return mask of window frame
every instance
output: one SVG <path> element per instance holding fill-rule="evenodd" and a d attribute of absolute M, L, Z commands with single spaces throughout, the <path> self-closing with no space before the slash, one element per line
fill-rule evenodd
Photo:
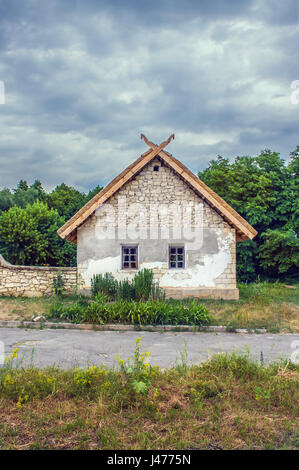
<path fill-rule="evenodd" d="M 123 244 L 122 246 L 121 244 L 121 269 L 126 271 L 129 270 L 137 270 L 138 268 L 138 256 L 139 254 L 138 249 L 138 245 L 134 244 L 134 245 L 127 244 Z M 125 255 L 126 256 L 135 256 L 135 261 L 130 261 L 132 260 L 126 261 L 124 259 Z M 130 253 L 125 253 L 124 250 L 126 249 L 130 249 L 128 250 L 135 249 L 136 251 L 136 253 L 135 254 L 128 252 Z M 127 263 L 128 261 L 129 265 L 128 267 L 124 266 L 125 261 Z M 136 267 L 132 267 L 131 264 L 132 262 L 136 264 Z"/>
<path fill-rule="evenodd" d="M 180 269 L 185 269 L 186 263 L 185 246 L 183 245 L 179 245 L 175 244 L 177 245 L 169 245 L 168 256 L 169 265 L 169 269 L 177 269 L 182 270 Z M 182 255 L 183 259 L 181 260 L 183 261 L 178 261 L 178 255 Z M 171 256 L 176 256 L 176 260 L 175 261 L 171 261 Z M 173 262 L 177 263 L 175 267 L 171 266 L 171 262 L 172 264 Z M 171 253 L 172 248 L 176 250 L 176 253 Z M 182 249 L 182 253 L 178 253 L 177 251 L 178 249 Z M 182 262 L 183 265 L 182 266 L 178 266 L 178 262 Z"/>

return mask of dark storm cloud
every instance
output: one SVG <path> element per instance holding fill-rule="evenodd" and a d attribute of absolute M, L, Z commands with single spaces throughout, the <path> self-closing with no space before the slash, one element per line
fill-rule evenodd
<path fill-rule="evenodd" d="M 298 143 L 298 119 L 299 107 L 290 103 L 291 81 L 299 79 L 298 60 L 298 1 L 288 0 L 284 1 L 166 0 L 153 1 L 96 0 L 74 1 L 0 0 L 0 79 L 6 83 L 6 105 L 0 105 L 0 186 L 15 187 L 19 179 L 41 179 L 49 189 L 62 181 L 84 189 L 107 182 L 146 149 L 139 135 L 141 131 L 158 143 L 174 131 L 177 137 L 168 148 L 194 171 L 204 168 L 210 159 L 219 154 L 229 157 L 245 154 L 254 155 L 264 148 L 271 148 L 286 156 Z"/>

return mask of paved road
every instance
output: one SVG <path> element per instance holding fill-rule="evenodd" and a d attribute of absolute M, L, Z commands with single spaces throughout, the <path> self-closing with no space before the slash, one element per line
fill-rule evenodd
<path fill-rule="evenodd" d="M 175 364 L 186 346 L 189 363 L 198 363 L 215 353 L 237 351 L 244 353 L 248 347 L 252 358 L 259 360 L 261 350 L 266 363 L 276 360 L 282 357 L 288 358 L 294 350 L 291 346 L 292 342 L 299 339 L 299 335 L 263 334 L 206 333 L 178 332 L 165 333 L 132 331 L 123 332 L 107 331 L 53 330 L 27 330 L 15 328 L 0 328 L 0 341 L 4 342 L 5 355 L 9 355 L 15 347 L 20 349 L 19 354 L 24 364 L 32 364 L 43 367 L 54 364 L 64 368 L 69 368 L 73 366 L 85 367 L 89 365 L 95 365 L 104 364 L 110 367 L 116 365 L 116 354 L 123 358 L 132 356 L 135 345 L 135 338 L 142 336 L 142 346 L 147 348 L 151 354 L 151 362 L 164 368 Z"/>

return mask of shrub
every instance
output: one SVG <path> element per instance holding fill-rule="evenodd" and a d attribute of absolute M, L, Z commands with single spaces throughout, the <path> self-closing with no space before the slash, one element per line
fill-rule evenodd
<path fill-rule="evenodd" d="M 104 275 L 100 274 L 98 274 L 94 275 L 91 281 L 91 292 L 93 297 L 95 297 L 99 292 L 107 296 L 110 300 L 114 300 L 116 296 L 118 284 L 117 279 L 116 281 L 111 273 L 105 273 Z"/>
<path fill-rule="evenodd" d="M 154 281 L 153 271 L 146 269 L 142 269 L 136 274 L 131 282 L 127 279 L 120 281 L 116 280 L 111 273 L 100 274 L 94 275 L 91 281 L 91 289 L 92 297 L 95 298 L 99 293 L 107 296 L 109 300 L 127 300 L 146 301 L 151 299 L 156 300 L 161 300 L 165 298 L 164 292 Z"/>
<path fill-rule="evenodd" d="M 53 288 L 55 295 L 59 295 L 57 296 L 63 295 L 64 291 L 64 281 L 61 274 L 61 271 L 58 271 L 57 275 L 53 278 Z"/>
<path fill-rule="evenodd" d="M 64 305 L 60 302 L 51 307 L 49 317 L 63 320 L 69 320 L 76 323 L 82 322 L 86 322 L 98 324 L 113 323 L 122 323 L 140 325 L 194 325 L 196 326 L 209 324 L 210 320 L 209 314 L 206 308 L 196 300 L 192 300 L 183 302 L 171 300 L 172 301 L 141 301 L 137 303 L 132 300 L 120 300 L 113 302 L 107 302 L 107 297 L 98 294 L 95 299 L 90 301 L 84 300 L 78 301 L 72 304 Z"/>
<path fill-rule="evenodd" d="M 134 284 L 130 283 L 128 279 L 121 281 L 119 281 L 117 291 L 117 299 L 120 300 L 130 300 L 135 299 L 136 295 L 135 293 L 135 289 Z"/>
<path fill-rule="evenodd" d="M 154 283 L 153 272 L 148 269 L 144 269 L 140 271 L 134 276 L 132 283 L 134 287 L 136 299 L 138 301 L 143 300 L 147 300 L 151 297 L 152 290 Z"/>
<path fill-rule="evenodd" d="M 63 303 L 60 299 L 50 306 L 50 311 L 47 317 L 60 320 L 69 320 L 75 323 L 80 323 L 82 320 L 82 315 L 85 310 L 89 304 L 87 297 L 81 296 L 75 302 L 68 304 Z"/>

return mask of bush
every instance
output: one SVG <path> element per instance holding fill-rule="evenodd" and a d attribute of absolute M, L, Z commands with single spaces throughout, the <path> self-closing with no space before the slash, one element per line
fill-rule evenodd
<path fill-rule="evenodd" d="M 88 298 L 81 296 L 76 302 L 69 304 L 64 304 L 61 300 L 57 300 L 54 304 L 50 306 L 50 311 L 48 315 L 49 318 L 61 319 L 62 320 L 64 319 L 69 320 L 75 323 L 81 323 L 82 314 L 88 306 Z"/>
<path fill-rule="evenodd" d="M 64 294 L 64 281 L 62 277 L 62 275 L 60 271 L 58 271 L 57 276 L 56 275 L 53 279 L 53 288 L 55 295 L 57 295 L 59 296 Z"/>
<path fill-rule="evenodd" d="M 107 296 L 110 300 L 114 300 L 116 296 L 118 284 L 117 279 L 116 281 L 111 273 L 105 273 L 104 275 L 100 274 L 98 274 L 94 275 L 91 281 L 91 292 L 93 297 L 95 297 L 99 292 Z"/>
<path fill-rule="evenodd" d="M 121 281 L 118 282 L 117 295 L 117 299 L 120 300 L 130 300 L 135 299 L 136 295 L 135 294 L 135 288 L 133 284 L 128 281 L 128 279 Z"/>
<path fill-rule="evenodd" d="M 19 207 L 12 207 L 6 212 L 0 213 L 0 247 L 1 253 L 11 264 L 32 265 L 66 266 L 76 264 L 76 251 L 74 246 L 70 242 L 64 241 L 58 236 L 57 231 L 65 221 L 55 210 L 48 208 L 46 204 L 36 201 L 33 205 L 28 205 L 23 209 Z"/>
<path fill-rule="evenodd" d="M 91 281 L 91 290 L 92 296 L 94 299 L 98 293 L 107 296 L 109 300 L 125 300 L 146 301 L 151 299 L 156 300 L 161 300 L 165 298 L 165 294 L 154 281 L 153 271 L 147 269 L 143 269 L 136 274 L 131 282 L 127 279 L 122 281 L 118 281 L 113 277 L 112 273 L 105 273 L 104 275 L 100 274 L 94 275 Z"/>
<path fill-rule="evenodd" d="M 136 274 L 132 282 L 135 292 L 135 298 L 137 301 L 144 300 L 148 300 L 151 296 L 152 289 L 154 284 L 154 280 L 153 273 L 151 270 L 147 269 L 143 269 Z"/>

